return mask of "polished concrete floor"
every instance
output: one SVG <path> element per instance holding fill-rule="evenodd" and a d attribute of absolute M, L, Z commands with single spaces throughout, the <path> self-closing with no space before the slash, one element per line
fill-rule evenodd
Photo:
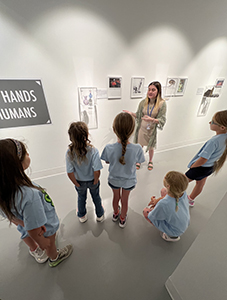
<path fill-rule="evenodd" d="M 20 239 L 19 234 L 14 226 L 9 227 L 7 220 L 0 221 L 1 242 L 0 247 L 0 300 L 25 300 L 29 299 L 36 300 L 40 299 L 49 300 L 73 300 L 77 299 L 86 300 L 92 299 L 109 300 L 120 298 L 125 300 L 140 299 L 169 300 L 170 298 L 164 286 L 165 282 L 175 269 L 200 232 L 226 192 L 227 165 L 226 164 L 218 175 L 209 178 L 203 192 L 197 200 L 195 207 L 190 209 L 191 213 L 191 224 L 178 243 L 169 243 L 162 240 L 158 231 L 143 218 L 142 211 L 149 201 L 152 195 L 158 195 L 162 185 L 162 179 L 167 171 L 174 170 L 185 172 L 188 161 L 202 145 L 198 144 L 184 148 L 163 152 L 156 152 L 154 160 L 154 168 L 152 172 L 148 171 L 145 163 L 138 172 L 138 182 L 135 190 L 131 193 L 129 203 L 128 219 L 126 227 L 122 229 L 111 220 L 112 214 L 111 202 L 112 198 L 112 192 L 107 183 L 108 168 L 105 164 L 101 177 L 101 192 L 106 218 L 103 223 L 96 223 L 94 209 L 90 196 L 87 201 L 88 215 L 88 221 L 83 224 L 79 223 L 75 213 L 77 196 L 73 186 L 64 173 L 54 176 L 37 180 L 36 182 L 45 187 L 53 199 L 61 223 L 57 243 L 60 247 L 72 242 L 74 250 L 70 258 L 52 270 L 47 263 L 42 265 L 36 263 L 34 259 L 29 255 L 27 247 Z M 188 192 L 192 189 L 193 183 L 189 185 Z"/>

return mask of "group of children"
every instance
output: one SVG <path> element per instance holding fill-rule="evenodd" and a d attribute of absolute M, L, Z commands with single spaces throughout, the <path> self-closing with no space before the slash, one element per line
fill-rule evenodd
<path fill-rule="evenodd" d="M 100 184 L 99 179 L 102 166 L 101 159 L 109 165 L 108 183 L 113 192 L 113 213 L 112 220 L 115 222 L 119 221 L 119 227 L 124 228 L 126 224 L 128 207 L 129 192 L 134 189 L 137 182 L 136 175 L 136 163 L 143 163 L 145 159 L 142 147 L 138 144 L 133 144 L 128 141 L 135 128 L 135 120 L 129 113 L 123 112 L 114 117 L 113 130 L 117 137 L 117 143 L 106 145 L 100 157 L 99 152 L 90 142 L 88 128 L 84 122 L 75 122 L 70 125 L 68 132 L 71 143 L 66 153 L 66 167 L 68 176 L 78 193 L 78 204 L 77 215 L 81 224 L 88 220 L 86 208 L 87 190 L 89 189 L 95 207 L 97 223 L 104 221 L 104 210 L 99 191 Z M 35 258 L 38 263 L 45 263 L 49 258 L 49 266 L 54 267 L 71 255 L 73 249 L 71 244 L 61 249 L 57 249 L 55 245 L 56 232 L 59 226 L 59 221 L 52 201 L 44 189 L 31 181 L 24 171 L 29 167 L 30 161 L 29 155 L 23 143 L 13 139 L 2 139 L 0 143 L 0 164 L 1 168 L 0 179 L 0 211 L 3 216 L 16 225 L 24 242 L 28 245 L 30 254 Z M 153 196 L 149 204 L 143 211 L 144 217 L 160 231 L 163 239 L 170 242 L 178 241 L 187 228 L 190 220 L 189 205 L 194 206 L 194 200 L 201 192 L 208 176 L 214 172 L 217 173 L 223 165 L 227 156 L 227 110 L 215 113 L 210 124 L 210 129 L 216 132 L 215 136 L 208 140 L 188 165 L 189 169 L 185 174 L 175 171 L 171 171 L 166 174 L 163 181 L 164 187 L 161 191 L 161 197 L 157 199 Z M 186 191 L 188 183 L 193 180 L 197 182 L 191 194 L 187 196 Z"/>

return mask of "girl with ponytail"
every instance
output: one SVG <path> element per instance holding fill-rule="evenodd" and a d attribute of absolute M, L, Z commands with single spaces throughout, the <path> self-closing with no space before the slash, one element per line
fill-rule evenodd
<path fill-rule="evenodd" d="M 106 145 L 100 158 L 109 164 L 109 168 L 108 185 L 112 188 L 113 192 L 113 216 L 112 221 L 117 222 L 120 216 L 119 225 L 122 229 L 126 224 L 126 219 L 128 207 L 128 200 L 130 192 L 135 186 L 137 181 L 136 178 L 136 162 L 141 163 L 145 161 L 144 154 L 142 148 L 139 144 L 132 144 L 128 141 L 133 132 L 135 127 L 135 121 L 133 117 L 129 114 L 124 112 L 117 115 L 114 120 L 113 125 L 113 130 L 119 140 L 115 143 Z M 121 210 L 120 212 L 119 202 L 121 199 Z"/>
<path fill-rule="evenodd" d="M 144 217 L 157 228 L 161 231 L 161 235 L 164 240 L 171 242 L 175 242 L 179 240 L 181 235 L 185 232 L 189 224 L 190 218 L 189 211 L 189 207 L 188 200 L 186 192 L 185 192 L 188 186 L 188 181 L 187 177 L 183 174 L 179 172 L 173 171 L 169 171 L 165 176 L 163 182 L 165 187 L 161 191 L 161 197 L 157 199 L 153 196 L 150 201 L 147 208 L 143 210 Z"/>
<path fill-rule="evenodd" d="M 196 182 L 195 186 L 188 198 L 190 207 L 193 207 L 195 203 L 195 199 L 202 191 L 208 176 L 209 176 L 213 173 L 216 174 L 219 172 L 227 158 L 227 110 L 223 110 L 215 113 L 211 121 L 209 122 L 211 130 L 216 132 L 216 135 L 206 142 L 199 151 L 194 157 L 191 161 L 188 166 L 189 170 L 185 174 L 188 178 L 189 182 L 195 180 Z"/>

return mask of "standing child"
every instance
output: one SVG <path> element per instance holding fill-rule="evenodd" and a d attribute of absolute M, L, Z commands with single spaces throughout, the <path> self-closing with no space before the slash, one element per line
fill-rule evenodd
<path fill-rule="evenodd" d="M 96 211 L 96 218 L 97 222 L 102 222 L 104 219 L 104 211 L 99 193 L 100 181 L 99 183 L 100 171 L 103 167 L 100 159 L 98 150 L 92 146 L 88 137 L 89 134 L 87 125 L 83 122 L 73 122 L 70 126 L 68 132 L 71 143 L 67 151 L 66 156 L 66 165 L 68 176 L 74 185 L 78 193 L 78 210 L 77 214 L 81 223 L 86 222 L 88 218 L 86 209 L 87 189 L 89 189 Z"/>
<path fill-rule="evenodd" d="M 148 207 L 143 210 L 144 217 L 158 229 L 161 231 L 161 235 L 164 240 L 171 242 L 175 242 L 179 240 L 181 235 L 184 233 L 189 225 L 190 218 L 189 211 L 189 206 L 186 191 L 188 184 L 187 178 L 184 174 L 175 171 L 171 171 L 166 174 L 163 181 L 165 188 L 161 192 L 161 197 L 157 199 L 153 196 L 149 204 L 152 207 Z"/>
<path fill-rule="evenodd" d="M 28 245 L 30 254 L 35 258 L 38 263 L 42 263 L 46 262 L 49 256 L 49 266 L 54 267 L 64 260 L 69 257 L 72 252 L 72 245 L 68 245 L 58 251 L 55 245 L 55 238 L 59 225 L 59 221 L 52 201 L 44 189 L 32 183 L 24 171 L 30 164 L 30 158 L 23 143 L 17 140 L 11 139 L 5 139 L 0 141 L 0 166 L 1 170 L 0 175 L 0 210 L 3 216 L 9 219 L 10 223 L 17 225 L 17 229 L 21 232 L 21 237 L 26 244 Z"/>
<path fill-rule="evenodd" d="M 189 182 L 196 180 L 196 184 L 190 195 L 188 197 L 190 206 L 193 207 L 195 203 L 195 198 L 201 193 L 206 181 L 207 177 L 213 173 L 217 174 L 223 165 L 227 157 L 227 110 L 223 110 L 218 112 L 213 116 L 212 121 L 209 122 L 211 130 L 216 132 L 216 135 L 206 142 L 203 146 L 195 156 L 190 162 L 188 166 L 189 170 L 185 174 L 188 178 Z"/>
<path fill-rule="evenodd" d="M 128 207 L 128 199 L 130 192 L 135 186 L 137 181 L 136 178 L 136 162 L 141 163 L 145 161 L 144 154 L 142 148 L 139 144 L 132 144 L 128 141 L 133 132 L 135 127 L 135 123 L 134 119 L 130 114 L 126 113 L 119 113 L 115 118 L 113 124 L 113 129 L 118 138 L 117 142 L 113 144 L 108 144 L 104 149 L 100 158 L 108 163 L 109 163 L 109 168 L 108 185 L 112 188 L 113 192 L 113 216 L 112 220 L 117 221 L 120 215 L 119 227 L 123 228 L 126 224 L 126 219 Z M 121 213 L 119 207 L 119 202 L 121 199 Z"/>

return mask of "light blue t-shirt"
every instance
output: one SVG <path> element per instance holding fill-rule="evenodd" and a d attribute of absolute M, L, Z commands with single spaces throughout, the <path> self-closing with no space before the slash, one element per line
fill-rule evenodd
<path fill-rule="evenodd" d="M 220 134 L 214 136 L 204 144 L 197 154 L 195 155 L 188 165 L 188 168 L 190 168 L 192 164 L 196 161 L 201 157 L 207 159 L 207 162 L 201 166 L 204 167 L 212 167 L 217 160 L 221 157 L 225 149 L 226 145 L 227 134 Z"/>
<path fill-rule="evenodd" d="M 184 194 L 179 199 L 178 206 L 178 210 L 176 213 L 176 199 L 167 195 L 157 203 L 155 207 L 148 215 L 149 219 L 155 227 L 157 227 L 160 231 L 164 232 L 169 236 L 174 237 L 182 235 L 185 231 L 189 225 L 190 219 L 189 209 L 189 205 L 187 195 L 185 191 Z"/>
<path fill-rule="evenodd" d="M 83 181 L 90 181 L 94 179 L 94 171 L 98 171 L 102 169 L 103 167 L 100 158 L 99 153 L 97 149 L 89 146 L 87 149 L 86 160 L 81 162 L 82 163 L 78 163 L 76 155 L 76 153 L 72 161 L 69 150 L 67 150 L 66 155 L 66 167 L 67 173 L 74 173 L 76 180 Z"/>
<path fill-rule="evenodd" d="M 144 154 L 141 145 L 137 144 L 127 144 L 125 156 L 125 165 L 123 165 L 118 161 L 122 155 L 122 144 L 117 142 L 115 143 L 106 145 L 101 155 L 101 159 L 109 163 L 109 172 L 108 181 L 114 186 L 118 187 L 129 188 L 135 185 L 137 181 L 136 176 L 136 163 L 141 163 L 145 161 Z"/>
<path fill-rule="evenodd" d="M 25 231 L 32 230 L 40 227 L 44 225 L 46 227 L 46 231 L 44 234 L 45 237 L 55 234 L 59 227 L 59 220 L 57 215 L 55 211 L 54 205 L 51 199 L 48 194 L 44 190 L 40 191 L 34 188 L 26 187 L 28 186 L 24 186 L 20 189 L 22 190 L 22 194 L 19 192 L 16 193 L 15 199 L 15 203 L 18 213 L 18 214 L 13 209 L 12 212 L 16 217 L 24 222 L 24 227 L 19 226 L 18 230 L 22 233 L 22 238 L 26 237 Z"/>

